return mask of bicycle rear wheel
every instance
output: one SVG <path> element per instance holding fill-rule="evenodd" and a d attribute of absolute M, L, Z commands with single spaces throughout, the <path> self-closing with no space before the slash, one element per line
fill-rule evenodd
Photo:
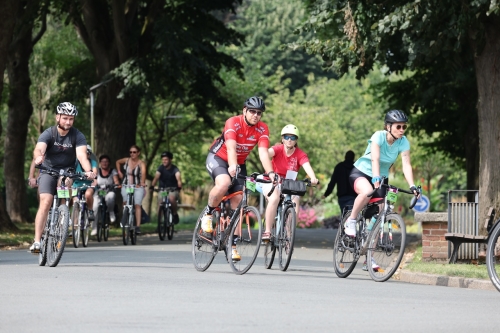
<path fill-rule="evenodd" d="M 130 235 L 129 232 L 130 228 L 129 221 L 129 212 L 128 208 L 125 208 L 123 212 L 122 221 L 121 223 L 122 227 L 122 237 L 123 243 L 124 245 L 128 245 Z"/>
<path fill-rule="evenodd" d="M 163 241 L 165 239 L 166 231 L 166 219 L 165 221 L 166 216 L 164 212 L 164 209 L 161 205 L 158 211 L 158 231 L 159 239 Z"/>
<path fill-rule="evenodd" d="M 500 235 L 500 224 L 497 224 L 496 226 L 490 234 L 487 247 L 486 262 L 488 273 L 491 281 L 497 290 L 500 291 L 500 276 L 499 278 L 500 270 L 500 244 L 498 243 Z"/>
<path fill-rule="evenodd" d="M 204 210 L 200 215 L 198 219 L 193 233 L 192 244 L 192 255 L 194 267 L 201 272 L 205 271 L 212 263 L 219 249 L 214 245 L 213 241 L 215 233 L 209 234 L 204 233 L 201 227 L 201 222 L 202 218 L 205 214 Z M 218 221 L 220 217 L 219 213 L 214 212 L 214 216 L 213 217 L 215 221 Z"/>
<path fill-rule="evenodd" d="M 270 269 L 272 266 L 274 260 L 277 247 L 275 246 L 276 240 L 276 224 L 274 224 L 271 230 L 271 235 L 269 240 L 267 241 L 263 241 L 265 246 L 264 249 L 264 265 L 266 269 Z M 266 221 L 264 222 L 263 223 L 263 230 L 265 230 L 265 225 Z"/>
<path fill-rule="evenodd" d="M 72 232 L 73 244 L 75 248 L 79 248 L 80 236 L 80 219 L 81 207 L 79 202 L 75 202 L 73 205 L 72 214 L 72 219 L 71 217 L 72 223 Z"/>
<path fill-rule="evenodd" d="M 58 214 L 57 218 L 54 223 L 51 227 L 49 231 L 49 235 L 47 243 L 47 261 L 50 267 L 54 267 L 57 266 L 62 256 L 65 247 L 66 241 L 68 235 L 69 213 L 69 208 L 65 204 L 58 206 Z"/>
<path fill-rule="evenodd" d="M 103 210 L 101 206 L 99 206 L 95 215 L 95 217 L 96 221 L 95 221 L 97 229 L 97 240 L 99 243 L 103 239 L 104 233 L 104 229 L 105 213 L 104 208 Z"/>
<path fill-rule="evenodd" d="M 170 209 L 167 209 L 165 212 L 165 217 L 166 233 L 169 240 L 172 240 L 174 232 L 174 228 L 173 217 L 172 213 Z"/>
<path fill-rule="evenodd" d="M 83 219 L 82 224 L 82 228 L 81 232 L 82 236 L 82 243 L 83 247 L 87 247 L 88 245 L 91 227 L 88 218 L 88 210 L 85 210 L 82 215 Z"/>
<path fill-rule="evenodd" d="M 286 271 L 288 267 L 292 257 L 294 244 L 296 224 L 296 214 L 295 210 L 292 206 L 288 206 L 285 211 L 283 215 L 283 224 L 281 232 L 279 239 L 279 263 L 281 271 Z"/>
<path fill-rule="evenodd" d="M 406 229 L 404 221 L 400 215 L 393 213 L 386 216 L 386 220 L 383 224 L 378 221 L 372 232 L 369 236 L 367 256 L 367 265 L 370 276 L 375 282 L 383 282 L 389 279 L 398 269 L 405 251 L 406 241 Z"/>
<path fill-rule="evenodd" d="M 334 244 L 333 259 L 334 267 L 336 275 L 341 278 L 345 278 L 349 276 L 352 272 L 355 267 L 358 260 L 355 255 L 355 250 L 356 244 L 355 239 L 345 234 L 344 229 L 344 224 L 346 220 L 350 215 L 350 211 L 344 214 L 344 218 L 338 228 Z"/>
<path fill-rule="evenodd" d="M 240 220 L 239 213 L 237 211 L 238 217 L 231 230 L 230 238 L 229 238 L 227 246 L 227 259 L 232 269 L 235 273 L 240 275 L 246 273 L 252 266 L 258 254 L 260 248 L 262 233 L 262 223 L 260 214 L 256 208 L 252 206 L 248 206 L 241 208 L 243 209 L 242 220 Z M 229 247 L 236 245 L 236 250 L 241 258 L 238 260 L 232 260 L 232 251 Z M 240 232 L 241 230 L 241 235 L 236 235 Z"/>

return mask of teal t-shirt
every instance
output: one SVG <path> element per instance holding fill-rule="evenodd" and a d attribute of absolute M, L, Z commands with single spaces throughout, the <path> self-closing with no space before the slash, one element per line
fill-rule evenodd
<path fill-rule="evenodd" d="M 74 180 L 73 185 L 72 187 L 75 188 L 80 187 L 86 185 L 88 186 L 89 185 L 93 182 L 89 180 L 81 181 L 83 180 Z M 77 165 L 75 171 L 78 172 L 82 172 L 84 171 L 79 161 L 77 159 Z M 91 166 L 93 168 L 97 168 L 98 164 L 96 160 L 92 158 L 90 158 Z"/>
<path fill-rule="evenodd" d="M 366 174 L 373 177 L 372 171 L 371 154 L 371 143 L 374 142 L 380 147 L 380 176 L 389 177 L 389 169 L 396 160 L 398 156 L 401 152 L 410 150 L 410 144 L 405 136 L 397 140 L 391 145 L 388 144 L 386 136 L 387 136 L 387 131 L 376 131 L 368 141 L 368 145 L 363 156 L 362 156 L 353 164 L 357 169 Z"/>

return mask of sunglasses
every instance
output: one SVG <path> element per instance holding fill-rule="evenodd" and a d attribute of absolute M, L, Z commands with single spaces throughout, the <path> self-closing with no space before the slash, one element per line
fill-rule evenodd
<path fill-rule="evenodd" d="M 130 154 L 136 154 L 139 152 L 137 151 L 129 151 Z"/>
<path fill-rule="evenodd" d="M 283 136 L 284 140 L 290 140 L 295 141 L 299 138 L 295 135 L 285 135 Z"/>
<path fill-rule="evenodd" d="M 262 113 L 264 112 L 260 111 L 251 109 L 246 110 L 251 113 L 253 115 L 257 114 L 257 116 L 262 116 Z"/>
<path fill-rule="evenodd" d="M 396 125 L 396 129 L 399 130 L 402 128 L 404 130 L 406 130 L 408 127 L 406 124 L 404 125 Z"/>

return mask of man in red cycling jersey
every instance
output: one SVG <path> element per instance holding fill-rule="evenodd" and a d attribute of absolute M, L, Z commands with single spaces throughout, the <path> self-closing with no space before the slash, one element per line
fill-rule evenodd
<path fill-rule="evenodd" d="M 241 169 L 240 174 L 246 175 L 246 169 L 245 160 L 255 146 L 258 145 L 258 151 L 260 160 L 266 173 L 270 173 L 273 180 L 274 176 L 272 164 L 268 153 L 269 141 L 269 133 L 268 126 L 260 120 L 265 109 L 265 105 L 262 99 L 254 96 L 246 100 L 243 107 L 243 114 L 229 118 L 226 122 L 221 136 L 216 139 L 211 146 L 206 161 L 206 168 L 215 184 L 209 194 L 208 203 L 202 221 L 202 228 L 205 233 L 211 233 L 213 229 L 212 220 L 212 214 L 215 208 L 220 204 L 222 197 L 228 193 L 233 193 L 243 189 L 244 180 L 237 178 L 231 187 L 231 177 L 235 177 L 237 166 Z M 234 210 L 241 200 L 241 196 L 236 196 L 231 199 L 231 205 Z M 241 259 L 233 243 L 232 254 L 232 259 L 236 261 Z"/>

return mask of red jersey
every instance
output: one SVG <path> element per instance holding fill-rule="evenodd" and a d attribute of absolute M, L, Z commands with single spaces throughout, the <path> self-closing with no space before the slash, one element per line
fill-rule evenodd
<path fill-rule="evenodd" d="M 264 123 L 260 121 L 255 126 L 250 126 L 245 122 L 243 114 L 229 118 L 226 122 L 224 129 L 220 137 L 215 140 L 210 148 L 210 151 L 219 157 L 226 161 L 228 161 L 226 142 L 228 140 L 235 140 L 236 142 L 237 164 L 244 164 L 247 157 L 255 146 L 267 148 L 269 147 L 269 133 L 268 126 Z"/>
<path fill-rule="evenodd" d="M 285 148 L 283 144 L 279 144 L 272 147 L 275 154 L 272 160 L 273 170 L 277 172 L 279 176 L 284 178 L 286 176 L 287 170 L 298 172 L 301 166 L 309 161 L 307 154 L 297 147 L 291 156 L 287 157 L 285 152 Z"/>

